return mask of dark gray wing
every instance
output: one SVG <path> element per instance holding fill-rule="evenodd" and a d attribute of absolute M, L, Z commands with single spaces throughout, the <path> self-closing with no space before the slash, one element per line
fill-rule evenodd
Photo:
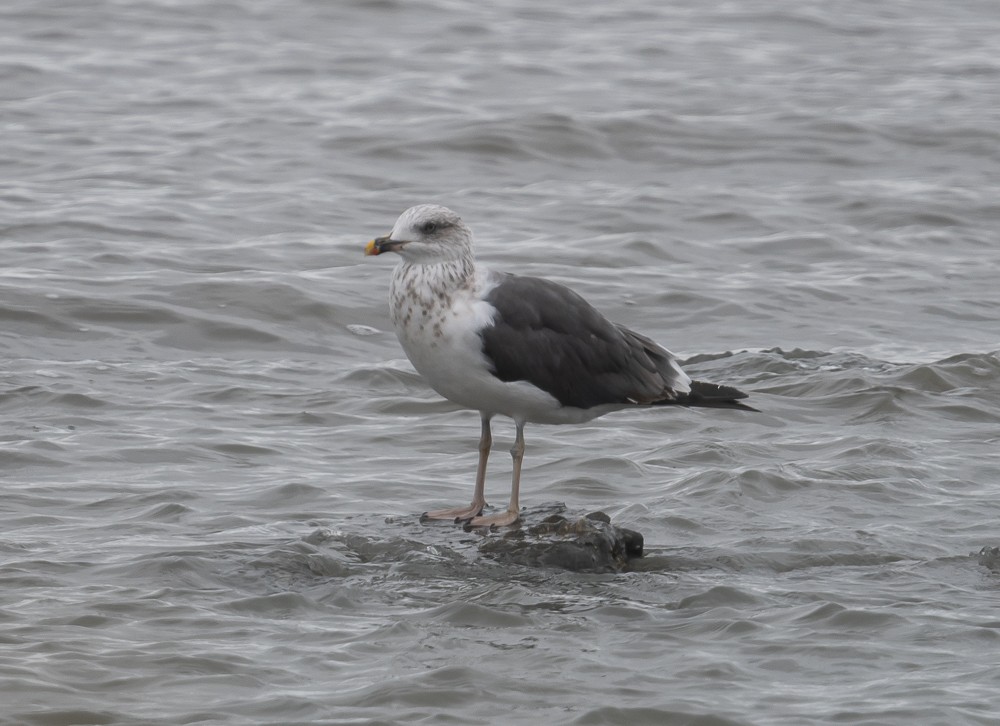
<path fill-rule="evenodd" d="M 548 280 L 504 274 L 485 299 L 498 310 L 494 322 L 481 332 L 484 353 L 491 362 L 493 374 L 502 381 L 526 381 L 549 393 L 563 405 L 584 408 L 607 404 L 669 402 L 688 391 L 687 378 L 677 365 L 671 354 L 650 340 L 608 320 L 580 296 L 568 288 Z"/>

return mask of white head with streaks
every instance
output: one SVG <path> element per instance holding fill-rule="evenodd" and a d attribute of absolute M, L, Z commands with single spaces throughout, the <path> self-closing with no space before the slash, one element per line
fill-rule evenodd
<path fill-rule="evenodd" d="M 472 232 L 455 212 L 441 205 L 423 204 L 409 208 L 401 214 L 389 235 L 371 240 L 365 249 L 366 255 L 375 255 L 390 251 L 399 253 L 407 263 L 426 264 L 472 257 Z"/>

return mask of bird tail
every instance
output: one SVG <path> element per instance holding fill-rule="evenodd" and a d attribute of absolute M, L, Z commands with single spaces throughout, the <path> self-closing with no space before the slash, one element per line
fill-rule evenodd
<path fill-rule="evenodd" d="M 679 396 L 675 400 L 665 401 L 661 403 L 695 407 L 700 407 L 734 409 L 759 412 L 759 410 L 738 401 L 749 397 L 748 395 L 734 387 L 698 381 L 690 381 L 690 392 Z"/>

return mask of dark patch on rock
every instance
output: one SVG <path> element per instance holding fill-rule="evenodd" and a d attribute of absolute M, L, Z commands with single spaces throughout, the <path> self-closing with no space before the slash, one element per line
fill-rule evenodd
<path fill-rule="evenodd" d="M 985 546 L 978 552 L 978 563 L 994 572 L 1000 572 L 1000 547 L 994 546 Z"/>
<path fill-rule="evenodd" d="M 602 512 L 594 512 L 581 516 L 566 515 L 564 505 L 555 505 L 541 509 L 523 510 L 519 526 L 489 533 L 478 546 L 481 553 L 499 561 L 537 567 L 551 567 L 580 572 L 598 572 L 621 571 L 626 569 L 630 560 L 643 557 L 643 537 L 640 533 L 613 525 L 608 515 Z"/>

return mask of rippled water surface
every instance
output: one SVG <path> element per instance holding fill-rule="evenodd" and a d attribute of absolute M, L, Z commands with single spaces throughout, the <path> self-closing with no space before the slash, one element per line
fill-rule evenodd
<path fill-rule="evenodd" d="M 0 722 L 13 725 L 479 723 L 654 724 L 997 724 L 1000 700 L 1000 538 L 1000 6 L 991 1 L 609 3 L 267 0 L 110 2 L 11 0 L 0 7 L 0 351 Z M 360 256 L 365 240 L 387 231 L 404 207 L 431 200 L 457 209 L 476 232 L 481 261 L 569 283 L 612 317 L 670 346 L 696 375 L 747 389 L 762 412 L 635 410 L 572 427 L 528 426 L 522 504 L 604 512 L 645 536 L 646 556 L 621 573 L 584 573 L 498 561 L 479 549 L 485 535 L 417 521 L 422 510 L 469 501 L 479 418 L 440 399 L 415 374 L 392 335 L 386 307 L 391 260 Z M 487 494 L 494 506 L 506 503 L 512 426 L 498 425 Z"/>

